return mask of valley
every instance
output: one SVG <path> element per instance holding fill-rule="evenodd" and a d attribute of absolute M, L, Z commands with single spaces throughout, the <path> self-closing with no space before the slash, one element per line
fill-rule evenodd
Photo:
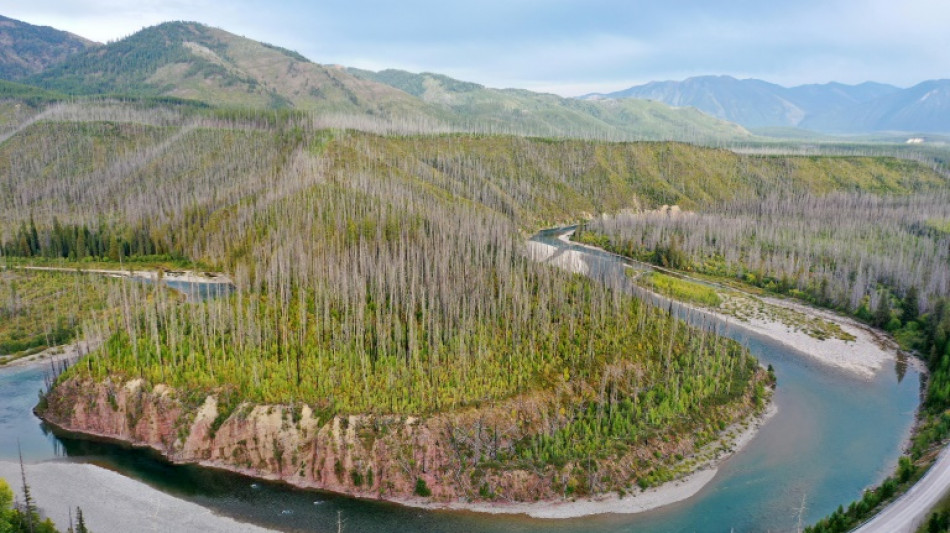
<path fill-rule="evenodd" d="M 439 74 L 320 65 L 293 51 L 194 22 L 165 22 L 103 45 L 2 18 L 0 30 L 47 41 L 0 57 L 11 73 L 0 84 L 0 375 L 10 412 L 0 417 L 0 470 L 9 482 L 21 452 L 43 499 L 74 499 L 55 487 L 55 478 L 120 479 L 100 466 L 125 474 L 115 521 L 89 516 L 96 531 L 117 531 L 136 522 L 129 511 L 148 497 L 195 518 L 202 528 L 267 528 L 296 531 L 342 528 L 342 513 L 360 530 L 504 530 L 514 522 L 528 531 L 786 529 L 840 532 L 859 525 L 924 476 L 948 436 L 950 281 L 947 151 L 938 134 L 903 143 L 921 113 L 939 121 L 941 99 L 933 95 L 927 109 L 849 122 L 856 137 L 834 137 L 835 124 L 805 134 L 769 128 L 800 127 L 903 93 L 883 84 L 771 87 L 732 80 L 717 81 L 795 101 L 794 122 L 775 126 L 748 102 L 743 120 L 621 96 L 572 98 L 465 82 Z M 31 519 L 38 509 L 2 509 L 0 515 Z M 68 506 L 106 512 L 85 496 Z M 681 89 L 656 85 L 647 96 Z"/>

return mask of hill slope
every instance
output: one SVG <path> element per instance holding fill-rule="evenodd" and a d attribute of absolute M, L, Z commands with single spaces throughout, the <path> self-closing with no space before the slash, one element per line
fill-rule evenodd
<path fill-rule="evenodd" d="M 318 65 L 293 52 L 240 37 L 221 30 L 195 23 L 171 22 L 145 29 L 127 38 L 75 56 L 64 63 L 32 77 L 27 81 L 42 87 L 72 94 L 120 94 L 172 96 L 223 105 L 278 108 L 285 107 L 324 111 L 388 114 L 404 112 L 423 113 L 415 100 L 387 86 L 357 79 L 341 69 Z"/>
<path fill-rule="evenodd" d="M 678 144 L 612 144 L 476 135 L 399 136 L 320 130 L 293 122 L 267 125 L 268 110 L 248 122 L 197 120 L 180 110 L 181 122 L 121 120 L 122 105 L 105 120 L 79 120 L 66 103 L 0 145 L 0 218 L 5 255 L 138 260 L 190 258 L 226 269 L 238 286 L 232 297 L 192 304 L 140 284 L 117 284 L 107 301 L 149 302 L 114 311 L 121 316 L 96 322 L 107 342 L 48 397 L 46 416 L 63 426 L 149 444 L 182 461 L 208 460 L 312 487 L 379 496 L 532 501 L 563 498 L 565 479 L 574 495 L 595 494 L 663 482 L 688 454 L 729 424 L 747 417 L 761 402 L 764 374 L 737 344 L 718 340 L 606 286 L 534 261 L 527 256 L 522 232 L 554 220 L 575 220 L 583 213 L 681 195 L 701 202 L 708 193 L 681 172 L 703 173 L 693 158 L 719 157 L 732 170 L 733 154 Z M 143 379 L 143 395 L 109 397 L 108 386 Z M 588 456 L 598 457 L 596 477 L 578 465 Z M 732 172 L 707 183 L 739 183 Z M 276 425 L 256 424 L 276 412 Z M 723 186 L 718 193 L 732 196 L 738 187 Z M 748 181 L 766 179 L 752 169 Z M 155 427 L 146 437 L 135 428 Z"/>
<path fill-rule="evenodd" d="M 397 71 L 371 72 L 316 64 L 294 52 L 240 37 L 222 30 L 188 22 L 173 22 L 147 28 L 123 40 L 79 54 L 24 81 L 46 89 L 77 95 L 115 94 L 177 97 L 205 102 L 217 106 L 264 108 L 291 108 L 332 115 L 397 123 L 413 131 L 469 131 L 557 137 L 577 137 L 619 140 L 670 139 L 702 142 L 712 140 L 749 138 L 749 133 L 742 128 L 691 110 L 672 109 L 662 104 L 633 101 L 613 102 L 586 102 L 520 90 L 496 90 L 434 74 L 413 74 Z"/>
<path fill-rule="evenodd" d="M 413 95 L 443 112 L 455 115 L 461 124 L 499 133 L 529 133 L 546 136 L 590 137 L 612 139 L 673 139 L 693 141 L 745 138 L 749 136 L 748 132 L 736 125 L 716 119 L 690 109 L 676 109 L 662 104 L 632 100 L 603 101 L 584 101 L 517 89 L 494 89 L 432 73 L 416 74 L 398 70 L 374 72 L 352 68 L 347 70 L 360 78 L 387 84 Z"/>
<path fill-rule="evenodd" d="M 62 61 L 73 54 L 98 46 L 98 44 L 78 36 L 46 26 L 37 26 L 13 19 L 0 16 L 0 78 L 8 80 L 17 80 L 39 72 L 48 67 Z"/>

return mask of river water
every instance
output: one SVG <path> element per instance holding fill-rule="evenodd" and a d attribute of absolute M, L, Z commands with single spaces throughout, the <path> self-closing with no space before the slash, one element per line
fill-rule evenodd
<path fill-rule="evenodd" d="M 857 498 L 893 470 L 912 425 L 919 399 L 920 375 L 912 366 L 890 366 L 869 381 L 815 362 L 808 357 L 768 339 L 723 324 L 721 332 L 744 343 L 763 364 L 773 364 L 779 382 L 774 401 L 779 411 L 741 452 L 724 462 L 714 480 L 691 499 L 640 515 L 606 515 L 565 520 L 539 520 L 518 516 L 418 510 L 395 505 L 291 488 L 210 469 L 169 465 L 145 451 L 52 435 L 30 412 L 44 381 L 45 368 L 0 368 L 0 460 L 16 459 L 18 442 L 25 461 L 85 461 L 109 468 L 233 518 L 284 531 L 336 532 L 338 515 L 344 519 L 345 531 L 370 532 L 577 532 L 728 532 L 791 531 L 810 523 Z M 596 253 L 558 241 L 552 232 L 543 232 L 533 239 L 582 252 L 592 274 L 612 276 L 620 261 L 608 254 Z"/>

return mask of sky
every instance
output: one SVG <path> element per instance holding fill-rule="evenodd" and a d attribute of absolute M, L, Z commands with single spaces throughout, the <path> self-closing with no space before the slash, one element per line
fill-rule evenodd
<path fill-rule="evenodd" d="M 34 24 L 53 26 L 102 43 L 120 39 L 144 27 L 171 20 L 199 21 L 237 34 L 298 51 L 315 62 L 379 70 L 387 68 L 440 73 L 497 88 L 515 87 L 570 96 L 618 90 L 651 81 L 678 80 L 697 75 L 729 75 L 739 78 L 757 78 L 788 86 L 810 83 L 876 81 L 906 87 L 927 79 L 950 78 L 950 1 L 944 0 L 682 0 L 651 1 L 633 0 L 481 0 L 470 2 L 415 0 L 381 1 L 337 0 L 1 0 L 0 14 Z"/>

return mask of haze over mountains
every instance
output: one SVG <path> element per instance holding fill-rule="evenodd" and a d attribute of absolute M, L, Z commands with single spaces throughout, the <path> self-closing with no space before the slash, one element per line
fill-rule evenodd
<path fill-rule="evenodd" d="M 871 82 L 854 85 L 835 83 L 803 85 L 789 88 L 757 79 L 737 79 L 730 76 L 701 76 L 679 81 L 653 82 L 606 94 L 591 94 L 583 96 L 584 100 L 637 99 L 652 100 L 679 107 L 694 107 L 713 116 L 751 128 L 794 127 L 828 133 L 864 133 L 881 131 L 950 132 L 950 80 L 930 80 L 904 90 L 891 85 Z"/>
<path fill-rule="evenodd" d="M 315 63 L 295 52 L 252 40 L 197 23 L 171 22 L 147 28 L 119 41 L 100 45 L 65 32 L 0 17 L 0 78 L 65 95 L 95 95 L 181 98 L 214 106 L 297 109 L 331 116 L 380 122 L 415 131 L 466 131 L 623 140 L 675 139 L 694 142 L 735 141 L 753 137 L 745 128 L 793 127 L 829 133 L 865 133 L 879 131 L 950 132 L 950 80 L 929 81 L 908 89 L 870 82 L 854 86 L 834 83 L 787 88 L 759 80 L 740 80 L 727 76 L 705 76 L 677 82 L 655 82 L 613 93 L 571 98 L 516 89 L 495 89 L 433 73 L 416 74 L 397 70 L 370 71 Z M 25 91 L 20 86 L 6 86 L 5 94 Z"/>

